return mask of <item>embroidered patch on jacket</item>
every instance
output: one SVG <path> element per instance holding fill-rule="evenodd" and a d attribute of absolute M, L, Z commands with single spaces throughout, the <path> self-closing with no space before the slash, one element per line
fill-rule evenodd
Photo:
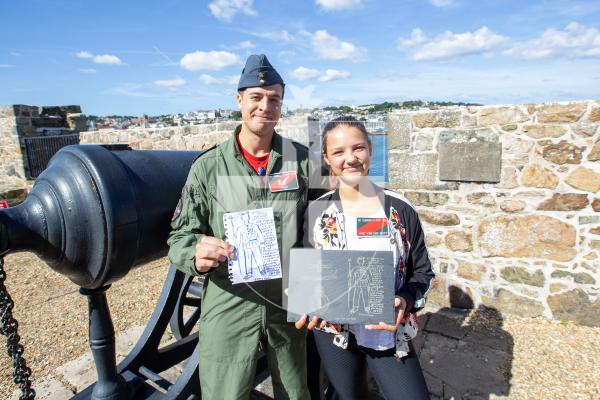
<path fill-rule="evenodd" d="M 291 171 L 269 175 L 269 188 L 271 192 L 276 192 L 296 190 L 299 189 L 298 177 L 296 171 Z"/>
<path fill-rule="evenodd" d="M 390 207 L 390 220 L 392 223 L 392 225 L 394 240 L 402 244 L 399 247 L 401 253 L 399 263 L 399 278 L 401 282 L 403 282 L 406 269 L 406 264 L 405 260 L 410 250 L 410 243 L 408 239 L 405 227 L 403 225 L 398 212 L 394 207 Z"/>
<path fill-rule="evenodd" d="M 384 238 L 389 237 L 389 229 L 388 222 L 387 218 L 369 218 L 357 217 L 357 237 L 364 238 Z"/>
<path fill-rule="evenodd" d="M 180 198 L 175 209 L 172 219 L 172 221 L 174 221 L 178 218 L 181 213 L 182 207 L 182 199 Z"/>
<path fill-rule="evenodd" d="M 345 248 L 344 244 L 341 240 L 343 236 L 338 222 L 337 213 L 323 213 L 319 222 L 319 226 L 321 233 L 321 244 L 326 248 Z"/>

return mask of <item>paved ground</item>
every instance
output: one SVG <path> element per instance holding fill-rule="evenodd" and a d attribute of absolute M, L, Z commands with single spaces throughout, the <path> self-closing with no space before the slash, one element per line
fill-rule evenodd
<path fill-rule="evenodd" d="M 415 342 L 432 397 L 438 399 L 600 399 L 600 329 L 558 323 L 540 318 L 532 319 L 501 315 L 493 309 L 480 308 L 469 312 L 428 306 L 420 318 L 421 332 Z M 7 257 L 7 285 L 16 303 L 15 313 L 19 319 L 27 359 L 34 372 L 35 386 L 40 399 L 67 399 L 96 379 L 87 344 L 87 310 L 85 302 L 73 284 L 51 271 L 34 256 L 25 253 Z M 124 357 L 136 341 L 154 306 L 167 270 L 165 260 L 160 260 L 133 272 L 109 290 L 109 299 L 116 329 L 118 358 Z M 10 362 L 3 350 L 0 355 L 0 398 L 12 398 L 14 387 L 9 380 Z M 269 398 L 271 391 L 268 378 L 257 387 L 262 392 L 254 398 Z M 167 378 L 175 379 L 179 370 L 174 369 Z M 2 337 L 0 346 L 4 348 L 6 342 Z"/>
<path fill-rule="evenodd" d="M 421 318 L 422 334 L 415 342 L 433 399 L 440 398 L 451 398 L 488 399 L 490 395 L 507 396 L 509 389 L 512 343 L 510 336 L 493 323 L 496 317 L 490 310 L 481 310 L 476 316 L 471 316 L 469 325 L 461 325 L 468 316 L 465 312 L 445 309 L 434 310 L 430 308 Z M 97 380 L 91 353 L 87 353 L 60 366 L 52 373 L 36 381 L 36 390 L 39 399 L 67 399 Z M 143 326 L 133 326 L 117 337 L 117 357 L 120 361 L 126 356 L 143 331 Z M 256 393 L 254 398 L 272 398 L 272 389 L 270 379 L 266 375 L 261 377 L 256 389 L 261 395 Z M 162 375 L 171 382 L 175 381 L 182 369 L 174 369 Z M 17 400 L 19 394 L 15 392 L 10 400 Z"/>

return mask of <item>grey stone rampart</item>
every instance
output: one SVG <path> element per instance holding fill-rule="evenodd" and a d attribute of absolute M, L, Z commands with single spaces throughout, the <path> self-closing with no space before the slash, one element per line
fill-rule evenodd
<path fill-rule="evenodd" d="M 600 100 L 563 103 L 462 107 L 392 113 L 388 115 L 389 185 L 410 201 L 422 218 L 427 244 L 437 275 L 428 299 L 435 303 L 463 307 L 486 305 L 507 313 L 575 321 L 580 324 L 600 326 Z M 205 149 L 230 137 L 237 121 L 183 127 L 93 131 L 80 133 L 81 143 L 126 143 L 135 149 L 165 149 L 194 150 Z M 32 119 L 43 117 L 38 107 L 13 106 L 0 109 L 0 191 L 23 190 L 28 186 L 24 179 L 19 135 L 32 134 Z M 280 134 L 309 145 L 309 125 L 307 115 L 280 119 L 277 129 Z M 311 142 L 320 136 L 311 123 Z"/>
<path fill-rule="evenodd" d="M 581 101 L 565 103 L 468 107 L 453 107 L 445 109 L 391 113 L 388 120 L 390 186 L 404 195 L 421 214 L 429 250 L 438 275 L 428 299 L 444 306 L 475 307 L 482 304 L 510 313 L 531 316 L 544 316 L 559 320 L 572 320 L 580 324 L 600 326 L 600 101 Z"/>

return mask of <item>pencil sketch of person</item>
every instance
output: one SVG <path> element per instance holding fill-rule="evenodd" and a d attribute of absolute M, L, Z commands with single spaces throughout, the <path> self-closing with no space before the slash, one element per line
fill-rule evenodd
<path fill-rule="evenodd" d="M 240 244 L 238 253 L 240 273 L 245 279 L 249 279 L 253 277 L 253 269 L 255 265 L 262 277 L 267 275 L 264 269 L 264 263 L 261 251 L 262 244 L 266 241 L 258 225 L 254 222 L 250 222 L 250 218 L 248 212 L 241 213 L 241 223 L 238 227 L 236 234 L 236 243 Z"/>

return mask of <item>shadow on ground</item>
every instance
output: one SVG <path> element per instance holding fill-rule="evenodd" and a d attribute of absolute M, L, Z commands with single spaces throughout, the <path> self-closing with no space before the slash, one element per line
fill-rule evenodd
<path fill-rule="evenodd" d="M 420 334 L 413 342 L 417 351 L 432 399 L 489 399 L 490 395 L 507 396 L 510 390 L 510 385 L 514 342 L 512 336 L 502 328 L 503 318 L 497 309 L 480 306 L 473 310 L 473 300 L 458 288 L 450 287 L 451 308 L 442 308 L 434 313 L 428 312 L 419 316 Z"/>
<path fill-rule="evenodd" d="M 510 387 L 514 341 L 511 335 L 503 329 L 503 318 L 498 310 L 483 306 L 474 309 L 474 304 L 471 298 L 459 288 L 452 286 L 449 289 L 451 307 L 440 308 L 434 312 L 421 312 L 419 316 L 419 333 L 412 343 L 418 355 L 432 400 L 448 399 L 459 400 L 487 400 L 494 396 L 503 397 L 509 395 Z M 383 396 L 378 391 L 376 382 L 366 371 L 370 389 L 369 400 L 384 400 Z M 328 389 L 326 396 L 319 396 L 318 391 L 312 391 L 312 399 L 338 400 L 338 396 Z M 318 361 L 318 356 L 309 352 L 309 363 L 314 366 Z M 401 395 L 402 387 L 397 391 Z"/>

